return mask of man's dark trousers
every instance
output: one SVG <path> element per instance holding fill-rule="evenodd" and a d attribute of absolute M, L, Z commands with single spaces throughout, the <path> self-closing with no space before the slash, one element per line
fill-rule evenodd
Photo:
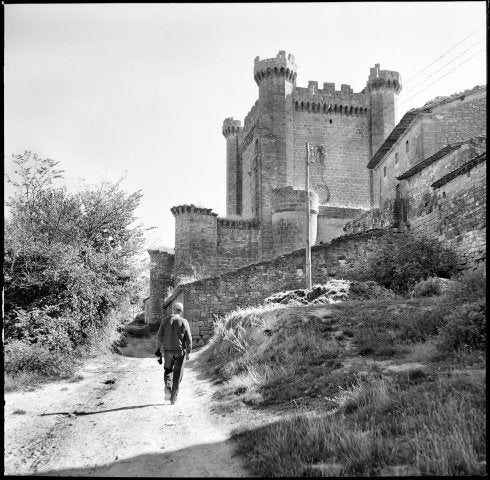
<path fill-rule="evenodd" d="M 183 365 L 185 356 L 185 352 L 178 350 L 164 350 L 164 379 L 165 387 L 171 390 L 171 401 L 175 401 L 177 398 L 179 389 L 179 385 L 183 376 Z M 173 377 L 171 382 L 171 375 L 173 371 Z"/>

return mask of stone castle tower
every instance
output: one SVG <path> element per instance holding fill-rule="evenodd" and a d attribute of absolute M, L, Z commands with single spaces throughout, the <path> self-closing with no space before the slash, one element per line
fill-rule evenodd
<path fill-rule="evenodd" d="M 216 275 L 250 264 L 270 259 L 303 247 L 306 227 L 305 145 L 308 141 L 319 154 L 310 168 L 310 223 L 312 244 L 329 241 L 343 234 L 343 225 L 372 206 L 372 188 L 367 163 L 395 126 L 397 96 L 401 89 L 400 75 L 395 71 L 380 70 L 379 64 L 371 68 L 365 89 L 356 94 L 348 84 L 342 84 L 337 91 L 334 83 L 323 83 L 323 88 L 318 88 L 318 82 L 309 80 L 307 88 L 296 86 L 297 67 L 294 56 L 281 50 L 274 58 L 254 61 L 253 76 L 258 86 L 258 99 L 242 123 L 230 117 L 223 121 L 222 133 L 226 140 L 226 218 L 220 218 L 212 210 L 188 205 L 181 205 L 171 209 L 176 221 L 175 254 L 172 261 L 166 257 L 164 263 L 155 262 L 156 268 L 168 269 L 173 260 L 174 282 L 186 275 Z M 161 273 L 160 277 L 169 278 L 168 274 Z"/>

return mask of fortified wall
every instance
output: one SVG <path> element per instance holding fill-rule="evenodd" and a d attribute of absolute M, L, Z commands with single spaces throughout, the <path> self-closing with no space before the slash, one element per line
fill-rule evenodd
<path fill-rule="evenodd" d="M 253 77 L 258 87 L 258 99 L 242 122 L 231 117 L 224 119 L 222 130 L 226 143 L 226 218 L 221 218 L 210 209 L 181 204 L 171 209 L 175 219 L 175 255 L 150 250 L 152 265 L 150 299 L 147 303 L 152 321 L 160 318 L 176 299 L 184 303 L 197 343 L 205 341 L 212 334 L 212 315 L 225 313 L 238 306 L 257 304 L 275 291 L 299 287 L 304 284 L 303 260 L 307 213 L 310 222 L 313 280 L 320 283 L 335 275 L 335 268 L 375 247 L 383 239 L 376 232 L 386 229 L 439 239 L 452 246 L 459 255 L 459 270 L 482 269 L 486 264 L 485 224 L 486 165 L 486 87 L 479 87 L 447 97 L 439 97 L 420 108 L 408 111 L 397 125 L 397 98 L 402 87 L 399 72 L 380 69 L 379 63 L 371 68 L 365 87 L 357 93 L 346 83 L 337 90 L 334 84 L 309 81 L 307 87 L 296 86 L 297 67 L 294 56 L 281 51 L 274 58 L 254 60 Z M 305 190 L 305 162 L 307 141 L 314 154 L 309 165 L 310 195 Z M 171 288 L 186 281 L 171 293 Z"/>
<path fill-rule="evenodd" d="M 365 167 L 373 152 L 394 127 L 397 97 L 401 87 L 400 75 L 396 72 L 380 69 L 379 64 L 370 69 L 365 88 L 355 93 L 349 84 L 342 84 L 338 90 L 334 83 L 325 82 L 320 89 L 317 81 L 309 81 L 307 87 L 296 86 L 297 68 L 294 56 L 281 50 L 274 58 L 262 59 L 256 57 L 253 64 L 253 77 L 258 87 L 258 99 L 242 122 L 229 117 L 224 120 L 222 130 L 226 143 L 226 218 L 220 218 L 212 210 L 188 205 L 175 206 L 171 210 L 175 218 L 175 252 L 173 260 L 150 252 L 155 263 L 160 257 L 163 263 L 155 269 L 155 291 L 178 283 L 183 279 L 199 276 L 213 276 L 250 264 L 268 260 L 303 247 L 306 228 L 306 214 L 310 215 L 310 236 L 312 244 L 326 243 L 344 233 L 342 227 L 347 220 L 356 218 L 371 207 L 369 171 Z M 311 145 L 314 153 L 309 166 L 309 199 L 305 189 L 305 171 L 306 141 Z M 158 312 L 158 301 L 152 297 L 149 309 Z"/>
<path fill-rule="evenodd" d="M 189 320 L 193 341 L 197 346 L 202 345 L 212 336 L 214 316 L 226 314 L 238 307 L 259 305 L 266 298 L 275 292 L 305 287 L 305 250 L 301 249 L 268 261 L 254 264 L 214 277 L 179 286 L 164 304 L 162 314 L 171 314 L 171 304 L 177 301 L 182 302 L 185 310 L 185 317 Z M 327 245 L 319 245 L 312 247 L 312 283 L 323 283 L 338 275 L 342 269 L 347 268 L 360 256 L 364 256 L 369 252 L 377 251 L 382 243 L 387 241 L 386 232 L 382 230 L 374 230 L 370 232 L 337 238 Z"/>

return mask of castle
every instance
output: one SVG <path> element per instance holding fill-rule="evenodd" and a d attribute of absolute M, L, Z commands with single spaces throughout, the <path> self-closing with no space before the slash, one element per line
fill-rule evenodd
<path fill-rule="evenodd" d="M 160 315 L 168 287 L 179 284 L 187 276 L 212 277 L 236 271 L 244 266 L 266 262 L 304 247 L 307 207 L 310 214 L 310 236 L 312 245 L 327 244 L 346 233 L 351 234 L 378 228 L 396 228 L 400 231 L 426 231 L 427 218 L 419 216 L 428 210 L 427 195 L 437 195 L 424 190 L 428 181 L 434 182 L 434 171 L 441 177 L 460 168 L 475 164 L 475 158 L 483 152 L 486 160 L 486 87 L 480 87 L 449 97 L 439 97 L 421 108 L 409 111 L 396 126 L 397 98 L 402 87 L 400 73 L 380 69 L 379 63 L 370 69 L 365 88 L 357 94 L 345 83 L 336 91 L 334 83 L 323 83 L 321 90 L 316 81 L 309 81 L 306 88 L 296 86 L 297 67 L 293 55 L 280 51 L 275 58 L 254 61 L 253 77 L 258 86 L 258 99 L 242 123 L 230 117 L 224 120 L 222 132 L 226 140 L 226 218 L 221 218 L 210 209 L 182 204 L 171 209 L 175 219 L 175 254 L 150 249 L 152 267 L 150 273 L 151 289 L 147 317 L 150 322 Z M 307 141 L 316 153 L 315 160 L 310 166 L 310 191 L 308 202 L 305 187 L 305 158 Z M 443 233 L 434 216 L 431 235 L 440 238 Z M 412 202 L 416 197 L 426 205 L 421 209 Z M 430 165 L 432 173 L 426 178 L 424 168 Z M 419 178 L 423 178 L 424 188 L 420 188 Z"/>

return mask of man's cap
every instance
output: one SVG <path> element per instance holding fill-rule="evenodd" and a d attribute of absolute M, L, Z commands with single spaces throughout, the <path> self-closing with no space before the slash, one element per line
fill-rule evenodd
<path fill-rule="evenodd" d="M 176 302 L 173 304 L 173 308 L 177 310 L 183 311 L 184 307 L 183 309 L 183 304 L 180 302 Z"/>

